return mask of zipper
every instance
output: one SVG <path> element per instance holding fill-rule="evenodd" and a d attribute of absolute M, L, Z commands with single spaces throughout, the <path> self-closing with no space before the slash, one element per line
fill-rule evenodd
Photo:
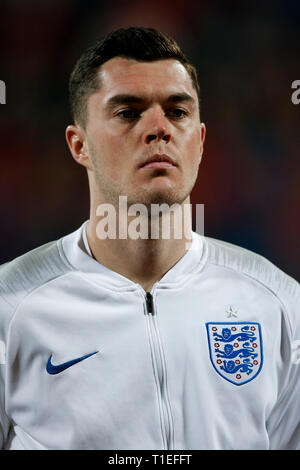
<path fill-rule="evenodd" d="M 152 314 L 153 315 L 154 315 L 154 311 L 153 298 L 152 294 L 150 292 L 146 292 L 146 300 L 147 312 Z"/>
<path fill-rule="evenodd" d="M 150 292 L 146 292 L 146 307 L 148 315 L 151 340 L 151 344 L 153 347 L 153 355 L 156 367 L 158 379 L 158 385 L 161 401 L 161 409 L 162 429 L 164 440 L 166 444 L 166 449 L 170 450 L 174 449 L 173 440 L 173 432 L 174 430 L 168 394 L 166 380 L 166 368 L 163 353 L 161 341 L 156 318 L 154 306 L 153 296 Z"/>

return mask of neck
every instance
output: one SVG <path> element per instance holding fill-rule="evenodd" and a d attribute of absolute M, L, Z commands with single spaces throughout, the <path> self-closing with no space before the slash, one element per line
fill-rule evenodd
<path fill-rule="evenodd" d="M 189 197 L 181 204 L 177 204 L 174 209 L 168 210 L 159 215 L 143 214 L 132 216 L 124 207 L 120 207 L 109 215 L 105 207 L 105 217 L 99 217 L 99 210 L 95 211 L 91 210 L 90 219 L 87 225 L 87 238 L 92 254 L 97 261 L 112 270 L 141 285 L 145 291 L 150 291 L 154 283 L 160 280 L 168 270 L 172 268 L 184 255 L 190 246 L 192 237 L 191 220 L 191 215 L 189 203 Z M 105 232 L 109 235 L 104 239 Z"/>

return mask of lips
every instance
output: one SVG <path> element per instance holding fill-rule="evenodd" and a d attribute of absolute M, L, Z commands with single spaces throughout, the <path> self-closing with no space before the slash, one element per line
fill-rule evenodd
<path fill-rule="evenodd" d="M 171 168 L 177 166 L 173 159 L 167 155 L 165 154 L 155 154 L 147 159 L 147 160 L 140 165 L 140 168 L 147 169 L 154 169 Z"/>

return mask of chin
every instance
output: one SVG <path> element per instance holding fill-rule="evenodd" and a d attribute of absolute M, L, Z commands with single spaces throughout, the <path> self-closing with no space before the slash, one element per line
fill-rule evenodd
<path fill-rule="evenodd" d="M 167 190 L 151 191 L 146 191 L 141 194 L 131 198 L 128 194 L 128 199 L 129 205 L 136 203 L 144 204 L 145 206 L 149 207 L 153 204 L 161 205 L 162 204 L 166 204 L 170 206 L 174 204 L 182 204 L 187 198 L 191 192 L 166 189 Z"/>

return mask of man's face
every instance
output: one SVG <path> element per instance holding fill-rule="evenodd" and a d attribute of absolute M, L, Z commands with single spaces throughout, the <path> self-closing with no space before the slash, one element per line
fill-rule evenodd
<path fill-rule="evenodd" d="M 128 204 L 141 203 L 148 205 L 152 203 L 161 204 L 183 203 L 189 195 L 195 183 L 202 154 L 205 131 L 205 125 L 200 123 L 197 94 L 192 85 L 191 78 L 183 65 L 178 61 L 171 59 L 152 62 L 142 62 L 116 57 L 102 65 L 100 74 L 101 78 L 100 88 L 88 98 L 88 117 L 86 129 L 86 146 L 93 168 L 93 176 L 102 202 L 109 202 L 117 205 L 120 195 L 127 196 Z M 167 155 L 174 163 L 162 162 L 142 165 L 155 155 Z"/>

